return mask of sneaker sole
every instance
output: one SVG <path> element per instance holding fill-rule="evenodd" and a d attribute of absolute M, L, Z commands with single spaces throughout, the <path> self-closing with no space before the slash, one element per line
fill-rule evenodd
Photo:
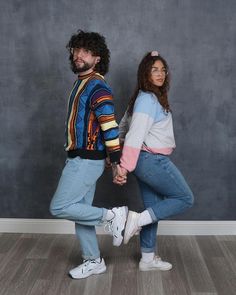
<path fill-rule="evenodd" d="M 127 207 L 125 206 L 124 206 L 122 214 L 126 215 L 125 216 L 125 220 L 123 226 L 123 228 L 121 232 L 121 237 L 122 237 L 121 239 L 117 241 L 118 240 L 114 240 L 116 241 L 115 243 L 113 239 L 113 246 L 119 247 L 121 244 L 122 243 L 125 232 L 125 227 L 127 219 L 128 211 Z"/>
<path fill-rule="evenodd" d="M 143 268 L 139 266 L 139 270 L 142 271 L 159 271 L 157 270 L 162 271 L 167 271 L 172 269 L 172 266 L 168 268 L 161 268 L 153 267 L 147 268 Z"/>
<path fill-rule="evenodd" d="M 125 229 L 125 224 L 124 227 L 122 231 L 121 230 L 121 235 L 122 237 L 118 242 L 117 239 L 115 243 L 113 240 L 113 246 L 119 247 L 122 243 L 124 235 Z"/>
<path fill-rule="evenodd" d="M 128 244 L 129 240 L 137 233 L 132 234 L 132 232 L 130 230 L 130 226 L 127 226 L 128 223 L 129 225 L 129 219 L 132 219 L 132 215 L 130 214 L 127 219 L 126 226 L 124 234 L 124 244 Z"/>

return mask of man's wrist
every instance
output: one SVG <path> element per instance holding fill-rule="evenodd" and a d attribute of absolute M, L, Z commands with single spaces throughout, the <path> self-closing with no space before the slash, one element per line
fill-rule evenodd
<path fill-rule="evenodd" d="M 112 167 L 113 169 L 113 167 L 116 168 L 118 164 L 119 165 L 121 163 L 118 162 L 113 162 L 111 163 Z"/>

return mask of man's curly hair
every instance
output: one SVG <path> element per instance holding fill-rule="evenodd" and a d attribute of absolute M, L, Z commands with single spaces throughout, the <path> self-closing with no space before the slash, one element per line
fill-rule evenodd
<path fill-rule="evenodd" d="M 94 56 L 99 56 L 100 58 L 100 62 L 96 64 L 94 70 L 102 75 L 104 75 L 108 72 L 109 66 L 110 56 L 110 52 L 106 44 L 105 37 L 95 32 L 85 32 L 81 30 L 78 30 L 77 34 L 72 35 L 71 38 L 66 47 L 69 50 L 70 54 L 69 59 L 72 63 L 73 62 L 73 58 L 72 49 L 75 48 L 83 48 L 91 51 Z"/>
<path fill-rule="evenodd" d="M 150 51 L 143 58 L 139 65 L 138 69 L 137 78 L 137 85 L 133 95 L 131 96 L 128 107 L 128 115 L 132 115 L 135 102 L 139 92 L 141 90 L 145 92 L 151 92 L 155 94 L 159 102 L 162 106 L 167 112 L 171 111 L 170 108 L 168 100 L 168 93 L 170 81 L 170 77 L 169 68 L 167 63 L 165 59 L 161 56 L 160 55 L 156 56 L 152 56 Z M 151 69 L 154 63 L 158 60 L 162 62 L 165 68 L 168 73 L 165 78 L 164 84 L 160 87 L 156 86 L 150 81 Z"/>

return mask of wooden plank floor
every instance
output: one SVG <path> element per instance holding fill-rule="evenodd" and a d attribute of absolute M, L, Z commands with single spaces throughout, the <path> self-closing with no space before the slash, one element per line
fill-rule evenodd
<path fill-rule="evenodd" d="M 0 295 L 72 295 L 155 295 L 168 295 L 172 294 L 179 295 L 236 295 L 236 236 L 159 236 L 158 241 L 159 254 L 165 259 L 173 264 L 173 270 L 165 272 L 158 271 L 146 272 L 139 272 L 138 267 L 138 262 L 140 258 L 138 237 L 133 238 L 129 243 L 118 248 L 112 246 L 111 236 L 99 236 L 100 249 L 107 265 L 107 273 L 80 280 L 72 280 L 67 274 L 70 269 L 81 263 L 79 245 L 74 235 L 12 234 L 2 233 L 0 237 Z"/>

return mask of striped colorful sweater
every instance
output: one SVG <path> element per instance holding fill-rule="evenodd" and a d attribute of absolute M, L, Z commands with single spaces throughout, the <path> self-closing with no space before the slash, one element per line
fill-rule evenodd
<path fill-rule="evenodd" d="M 99 160 L 98 159 L 105 159 L 108 153 L 111 162 L 119 162 L 120 158 L 120 149 L 118 125 L 115 120 L 113 98 L 111 90 L 105 81 L 103 76 L 97 73 L 93 72 L 91 74 L 80 76 L 74 85 L 69 97 L 68 106 L 68 114 L 66 122 L 66 138 L 65 149 L 68 153 L 68 157 L 74 157 L 79 156 L 82 158 Z"/>
<path fill-rule="evenodd" d="M 135 103 L 132 117 L 128 116 L 127 111 L 119 124 L 120 140 L 124 142 L 124 146 L 121 159 L 121 166 L 130 172 L 135 169 L 138 159 L 141 150 L 156 154 L 158 153 L 166 155 L 170 155 L 175 147 L 175 142 L 173 128 L 172 116 L 170 112 L 167 113 L 160 104 L 153 93 L 140 91 Z"/>

